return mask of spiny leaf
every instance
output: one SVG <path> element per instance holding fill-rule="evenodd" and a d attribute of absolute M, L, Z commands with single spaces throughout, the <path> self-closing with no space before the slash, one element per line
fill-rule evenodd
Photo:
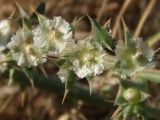
<path fill-rule="evenodd" d="M 123 111 L 123 119 L 126 120 L 126 119 L 131 118 L 131 117 L 133 114 L 133 108 L 135 108 L 131 105 L 129 105 L 125 107 Z"/>
<path fill-rule="evenodd" d="M 24 31 L 28 31 L 30 26 L 30 23 L 28 23 L 28 20 L 24 18 L 20 19 L 22 20 L 22 27 Z"/>
<path fill-rule="evenodd" d="M 44 24 L 44 22 L 47 18 L 43 15 L 36 12 L 35 12 L 37 16 L 39 24 L 41 25 L 39 26 L 43 26 Z"/>
<path fill-rule="evenodd" d="M 25 10 L 20 6 L 18 2 L 15 1 L 15 3 L 19 11 L 22 18 L 29 18 L 29 16 Z"/>
<path fill-rule="evenodd" d="M 38 13 L 43 15 L 45 12 L 45 8 L 46 6 L 44 1 L 41 1 L 37 7 L 35 11 Z M 30 17 L 31 21 L 32 19 L 32 22 L 36 22 L 37 20 L 37 15 L 34 11 Z"/>
<path fill-rule="evenodd" d="M 33 79 L 30 75 L 29 71 L 27 69 L 23 68 L 22 69 L 22 70 L 28 79 L 30 83 L 33 90 L 35 90 L 34 80 Z"/>
<path fill-rule="evenodd" d="M 125 39 L 124 43 L 125 41 L 125 45 L 128 49 L 129 47 L 129 51 L 135 51 L 136 49 L 136 43 L 133 36 L 129 30 L 128 29 L 123 19 L 122 23 L 123 21 L 124 35 L 124 41 Z"/>
<path fill-rule="evenodd" d="M 92 37 L 93 35 L 92 41 L 93 43 L 97 42 L 103 46 L 103 48 L 108 50 L 113 51 L 115 47 L 115 42 L 112 37 L 111 34 L 111 30 L 110 28 L 106 29 L 105 28 L 100 26 L 97 22 L 90 17 L 88 16 L 89 19 L 91 23 L 92 28 L 91 35 Z"/>
<path fill-rule="evenodd" d="M 66 88 L 64 94 L 62 101 L 62 105 L 63 104 L 69 92 L 68 88 L 67 90 Z"/>
<path fill-rule="evenodd" d="M 22 18 L 24 22 L 25 21 L 26 24 L 30 25 L 31 23 L 30 19 L 29 21 L 29 16 L 27 12 L 20 6 L 18 2 L 15 1 L 15 3 L 18 9 L 20 14 L 20 18 L 18 18 L 17 22 L 21 27 L 23 23 L 22 22 Z"/>
<path fill-rule="evenodd" d="M 90 96 L 92 94 L 93 82 L 93 77 L 87 77 L 87 79 L 89 86 L 90 92 Z"/>
<path fill-rule="evenodd" d="M 73 71 L 69 71 L 68 74 L 68 76 L 65 82 L 65 90 L 63 98 L 62 103 L 63 104 L 67 96 L 75 81 L 76 76 Z"/>
<path fill-rule="evenodd" d="M 23 19 L 27 24 L 28 25 L 30 25 L 34 23 L 35 22 L 37 22 L 37 18 L 36 12 L 39 13 L 40 14 L 44 14 L 45 10 L 45 2 L 43 1 L 42 0 L 38 6 L 35 11 L 36 11 L 35 13 L 34 11 L 30 17 L 25 10 L 16 2 L 15 3 L 18 8 L 21 15 L 21 18 L 16 21 L 18 22 L 21 27 L 22 25 L 22 17 Z"/>
<path fill-rule="evenodd" d="M 67 80 L 65 82 L 65 89 L 69 89 L 70 90 L 73 85 L 73 84 L 75 80 L 76 75 L 75 74 L 73 71 L 69 71 Z"/>

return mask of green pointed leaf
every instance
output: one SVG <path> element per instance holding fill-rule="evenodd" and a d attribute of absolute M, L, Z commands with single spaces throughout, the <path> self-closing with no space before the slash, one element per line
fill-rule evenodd
<path fill-rule="evenodd" d="M 30 70 L 32 69 L 28 68 L 21 68 L 24 73 L 28 79 L 32 88 L 35 89 L 34 81 L 32 75 L 31 71 Z"/>
<path fill-rule="evenodd" d="M 22 28 L 23 26 L 23 21 L 24 21 L 27 26 L 30 27 L 31 27 L 32 21 L 30 19 L 26 18 L 21 18 L 17 20 L 18 26 L 19 24 Z M 24 20 L 22 20 L 22 19 L 23 19 Z"/>
<path fill-rule="evenodd" d="M 45 8 L 46 6 L 44 1 L 41 1 L 37 7 L 35 11 L 38 13 L 42 14 L 43 16 L 45 12 Z M 33 21 L 31 22 L 37 22 L 38 19 L 36 13 L 34 11 L 31 16 L 30 15 L 30 19 Z"/>
<path fill-rule="evenodd" d="M 26 24 L 30 25 L 31 23 L 30 19 L 29 21 L 29 16 L 27 12 L 20 6 L 18 2 L 15 2 L 16 5 L 18 9 L 20 14 L 20 18 L 18 18 L 17 22 L 21 27 L 22 25 L 22 18 L 24 20 Z"/>
<path fill-rule="evenodd" d="M 72 88 L 75 81 L 76 77 L 75 73 L 72 71 L 68 71 L 68 76 L 65 81 L 65 90 L 62 102 L 63 104 L 65 100 L 71 88 Z"/>
<path fill-rule="evenodd" d="M 129 105 L 125 107 L 123 111 L 123 119 L 126 120 L 129 118 L 131 118 L 133 114 L 133 108 L 135 108 L 131 105 Z"/>
<path fill-rule="evenodd" d="M 24 18 L 20 19 L 22 20 L 22 27 L 24 31 L 30 31 L 30 29 L 29 29 L 31 26 L 31 21 L 28 20 Z"/>
<path fill-rule="evenodd" d="M 47 18 L 47 17 L 41 14 L 37 13 L 38 23 L 39 21 L 40 26 L 44 26 L 44 22 Z"/>
<path fill-rule="evenodd" d="M 62 105 L 63 104 L 69 92 L 68 88 L 67 90 L 66 88 L 64 94 L 62 101 Z"/>
<path fill-rule="evenodd" d="M 96 21 L 89 17 L 90 23 L 91 21 L 92 29 L 91 36 L 93 36 L 92 41 L 93 43 L 97 42 L 102 45 L 103 48 L 108 50 L 113 51 L 115 48 L 115 39 L 114 41 L 111 35 L 111 30 L 110 28 L 106 29 L 100 26 L 101 25 L 96 22 Z"/>
<path fill-rule="evenodd" d="M 140 111 L 141 107 L 138 103 L 138 105 L 135 105 L 133 111 L 134 114 L 138 114 Z"/>
<path fill-rule="evenodd" d="M 65 82 L 65 89 L 69 89 L 69 91 L 72 87 L 75 81 L 76 77 L 75 73 L 73 71 L 69 71 L 68 73 L 68 77 L 66 81 Z"/>
<path fill-rule="evenodd" d="M 23 19 L 27 24 L 29 26 L 34 23 L 37 23 L 37 16 L 35 12 L 34 11 L 30 17 L 27 12 L 16 2 L 15 2 L 17 6 L 21 16 L 22 17 L 18 19 L 17 21 L 20 26 L 22 26 L 22 19 L 23 17 Z M 45 2 L 43 1 L 42 0 L 36 9 L 36 12 L 42 14 L 44 14 L 45 10 Z"/>
<path fill-rule="evenodd" d="M 135 38 L 134 37 L 128 29 L 124 21 L 123 21 L 124 35 L 125 39 L 124 37 L 125 42 L 124 40 L 126 48 L 129 48 L 127 50 L 129 51 L 127 52 L 135 53 L 136 51 L 136 45 Z"/>
<path fill-rule="evenodd" d="M 92 94 L 93 82 L 93 77 L 92 76 L 88 76 L 87 79 L 89 86 L 90 92 L 90 96 Z"/>
<path fill-rule="evenodd" d="M 15 3 L 19 11 L 22 18 L 29 18 L 29 16 L 27 12 L 21 7 L 19 3 L 15 1 Z"/>

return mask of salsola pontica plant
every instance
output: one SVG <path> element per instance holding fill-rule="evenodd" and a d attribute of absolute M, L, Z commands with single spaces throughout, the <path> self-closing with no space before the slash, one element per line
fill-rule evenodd
<path fill-rule="evenodd" d="M 94 77 L 99 75 L 106 71 L 110 71 L 117 77 L 118 81 L 119 89 L 116 97 L 113 103 L 118 106 L 117 110 L 113 113 L 112 119 L 119 120 L 124 119 L 147 119 L 147 111 L 145 111 L 149 95 L 147 83 L 150 81 L 160 83 L 160 72 L 157 70 L 155 68 L 158 58 L 154 51 L 144 42 L 142 38 L 133 37 L 123 21 L 124 35 L 124 40 L 119 40 L 112 37 L 112 31 L 110 27 L 110 23 L 108 22 L 103 26 L 88 16 L 92 29 L 90 34 L 85 38 L 81 40 L 75 40 L 74 33 L 74 24 L 68 22 L 60 16 L 54 16 L 52 19 L 48 18 L 42 14 L 45 11 L 36 11 L 30 16 L 17 4 L 18 7 L 23 18 L 19 18 L 17 22 L 19 26 L 18 30 L 14 33 L 11 32 L 11 25 L 12 19 L 6 19 L 0 21 L 0 73 L 2 74 L 6 71 L 11 70 L 13 75 L 13 71 L 22 70 L 28 78 L 33 86 L 35 86 L 33 82 L 34 78 L 32 72 L 33 69 L 41 69 L 47 77 L 47 76 L 43 68 L 44 65 L 50 61 L 60 69 L 55 76 L 57 75 L 61 81 L 65 84 L 65 92 L 63 100 L 64 101 L 71 88 L 72 88 L 75 82 L 80 79 L 86 79 L 89 84 L 90 92 L 92 96 L 92 84 Z M 11 75 L 10 77 L 15 76 Z"/>

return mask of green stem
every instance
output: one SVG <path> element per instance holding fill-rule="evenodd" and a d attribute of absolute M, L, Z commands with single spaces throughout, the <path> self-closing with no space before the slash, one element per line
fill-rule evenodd
<path fill-rule="evenodd" d="M 134 77 L 142 79 L 143 80 L 151 81 L 156 83 L 160 83 L 160 71 L 158 70 L 142 70 L 144 71 L 137 72 L 136 76 Z"/>
<path fill-rule="evenodd" d="M 89 88 L 78 84 L 75 84 L 71 90 L 70 90 L 68 98 L 72 98 L 79 99 L 94 105 L 102 107 L 103 106 L 109 108 L 113 107 L 114 106 L 110 103 L 105 101 L 105 99 L 101 96 L 94 92 L 93 92 L 91 96 L 90 97 L 90 93 Z M 34 77 L 33 81 L 36 88 L 37 86 L 37 88 L 53 92 L 54 93 L 63 93 L 64 91 L 64 84 L 62 84 L 61 80 L 54 76 L 50 76 L 47 78 L 43 76 L 34 74 L 33 79 Z M 22 87 L 25 87 L 31 84 L 29 82 L 27 79 L 27 78 L 22 72 L 16 71 L 14 74 L 13 79 L 20 83 Z"/>
<path fill-rule="evenodd" d="M 114 105 L 113 107 L 112 103 L 106 102 L 104 98 L 93 91 L 91 96 L 90 97 L 90 92 L 89 88 L 81 85 L 75 84 L 71 90 L 70 91 L 68 98 L 71 99 L 75 98 L 76 99 L 82 100 L 90 104 L 94 105 L 98 107 L 102 107 L 110 109 L 113 109 Z M 60 94 L 64 92 L 64 86 L 58 78 L 54 76 L 50 76 L 47 78 L 38 74 L 34 74 L 34 81 L 35 87 L 36 87 L 43 90 L 49 91 L 55 93 L 60 93 Z M 15 72 L 13 76 L 13 79 L 20 83 L 23 86 L 21 87 L 25 87 L 29 85 L 30 83 L 27 79 L 27 77 L 22 72 L 16 71 Z M 146 106 L 146 108 L 149 118 L 153 119 L 153 118 L 158 120 L 159 118 L 160 108 L 155 108 L 148 106 Z"/>

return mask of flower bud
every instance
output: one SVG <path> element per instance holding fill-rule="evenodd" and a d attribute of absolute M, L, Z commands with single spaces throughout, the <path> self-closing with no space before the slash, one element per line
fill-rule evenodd
<path fill-rule="evenodd" d="M 130 88 L 126 90 L 123 95 L 123 98 L 129 102 L 130 103 L 134 104 L 139 102 L 141 97 L 140 92 L 138 89 L 132 88 Z"/>

